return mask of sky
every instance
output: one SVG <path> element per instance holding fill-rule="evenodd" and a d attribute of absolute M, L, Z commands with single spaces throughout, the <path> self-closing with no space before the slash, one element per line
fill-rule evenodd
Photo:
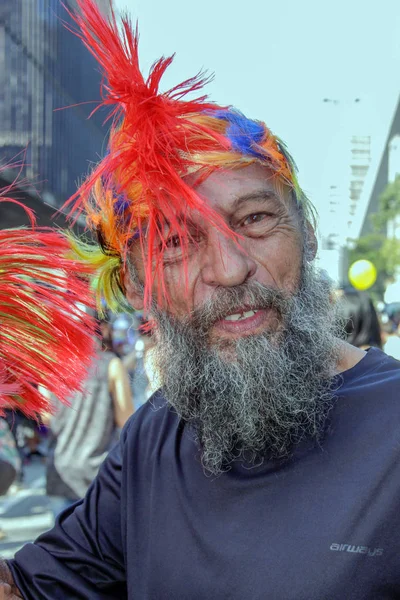
<path fill-rule="evenodd" d="M 341 181 L 348 166 L 349 142 L 351 134 L 372 135 L 373 149 L 386 136 L 400 92 L 400 0 L 384 0 L 369 2 L 362 0 L 336 0 L 332 2 L 317 0 L 249 0 L 245 1 L 207 0 L 195 3 L 185 0 L 115 0 L 118 10 L 126 9 L 134 20 L 139 20 L 141 64 L 145 73 L 159 56 L 176 53 L 175 61 L 165 77 L 163 89 L 167 89 L 204 68 L 215 75 L 215 80 L 206 87 L 211 99 L 221 104 L 234 105 L 249 117 L 265 121 L 269 128 L 286 142 L 298 165 L 300 183 L 318 209 L 322 224 L 328 220 L 327 199 L 329 186 Z"/>

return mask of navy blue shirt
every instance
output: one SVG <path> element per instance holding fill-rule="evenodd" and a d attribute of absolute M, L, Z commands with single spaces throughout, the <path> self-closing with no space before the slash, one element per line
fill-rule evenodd
<path fill-rule="evenodd" d="M 9 564 L 16 582 L 25 598 L 39 600 L 69 599 L 200 600 L 266 600 L 376 600 L 400 598 L 400 405 L 399 401 L 400 363 L 372 348 L 359 364 L 343 374 L 343 383 L 332 415 L 330 431 L 321 448 L 310 443 L 300 446 L 290 461 L 272 462 L 250 469 L 239 463 L 218 478 L 208 477 L 203 472 L 196 447 L 188 430 L 157 394 L 154 400 L 157 411 L 148 403 L 133 416 L 125 428 L 119 446 L 112 451 L 84 500 L 61 515 L 53 529 L 19 551 Z"/>

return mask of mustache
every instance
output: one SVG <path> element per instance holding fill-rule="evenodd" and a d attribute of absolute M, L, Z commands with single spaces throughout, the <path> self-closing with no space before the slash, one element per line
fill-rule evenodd
<path fill-rule="evenodd" d="M 187 325 L 190 326 L 200 332 L 207 333 L 210 328 L 218 321 L 227 315 L 251 310 L 272 309 L 276 311 L 280 317 L 284 317 L 289 313 L 291 302 L 291 296 L 284 292 L 271 286 L 265 286 L 257 282 L 249 282 L 230 288 L 224 288 L 216 289 L 211 297 L 200 307 L 194 309 L 188 318 Z"/>

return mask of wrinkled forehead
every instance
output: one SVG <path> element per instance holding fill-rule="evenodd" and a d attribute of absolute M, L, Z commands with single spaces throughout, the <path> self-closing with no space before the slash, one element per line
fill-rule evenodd
<path fill-rule="evenodd" d="M 211 208 L 222 215 L 231 213 L 248 201 L 268 201 L 285 204 L 289 207 L 291 203 L 291 191 L 265 166 L 258 164 L 252 164 L 241 168 L 235 169 L 218 170 L 205 179 L 199 179 L 195 174 L 187 176 L 186 181 L 197 193 L 204 202 Z"/>

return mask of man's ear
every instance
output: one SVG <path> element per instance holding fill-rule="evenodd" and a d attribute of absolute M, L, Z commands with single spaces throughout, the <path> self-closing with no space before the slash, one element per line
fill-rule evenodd
<path fill-rule="evenodd" d="M 139 311 L 143 310 L 144 306 L 144 300 L 143 287 L 138 282 L 134 282 L 131 277 L 129 273 L 129 269 L 127 269 L 123 275 L 123 279 L 125 291 L 125 295 L 129 303 L 134 309 Z"/>
<path fill-rule="evenodd" d="M 312 262 L 315 258 L 317 253 L 318 247 L 318 242 L 315 233 L 314 229 L 310 222 L 306 220 L 305 229 L 305 257 L 308 262 Z"/>

